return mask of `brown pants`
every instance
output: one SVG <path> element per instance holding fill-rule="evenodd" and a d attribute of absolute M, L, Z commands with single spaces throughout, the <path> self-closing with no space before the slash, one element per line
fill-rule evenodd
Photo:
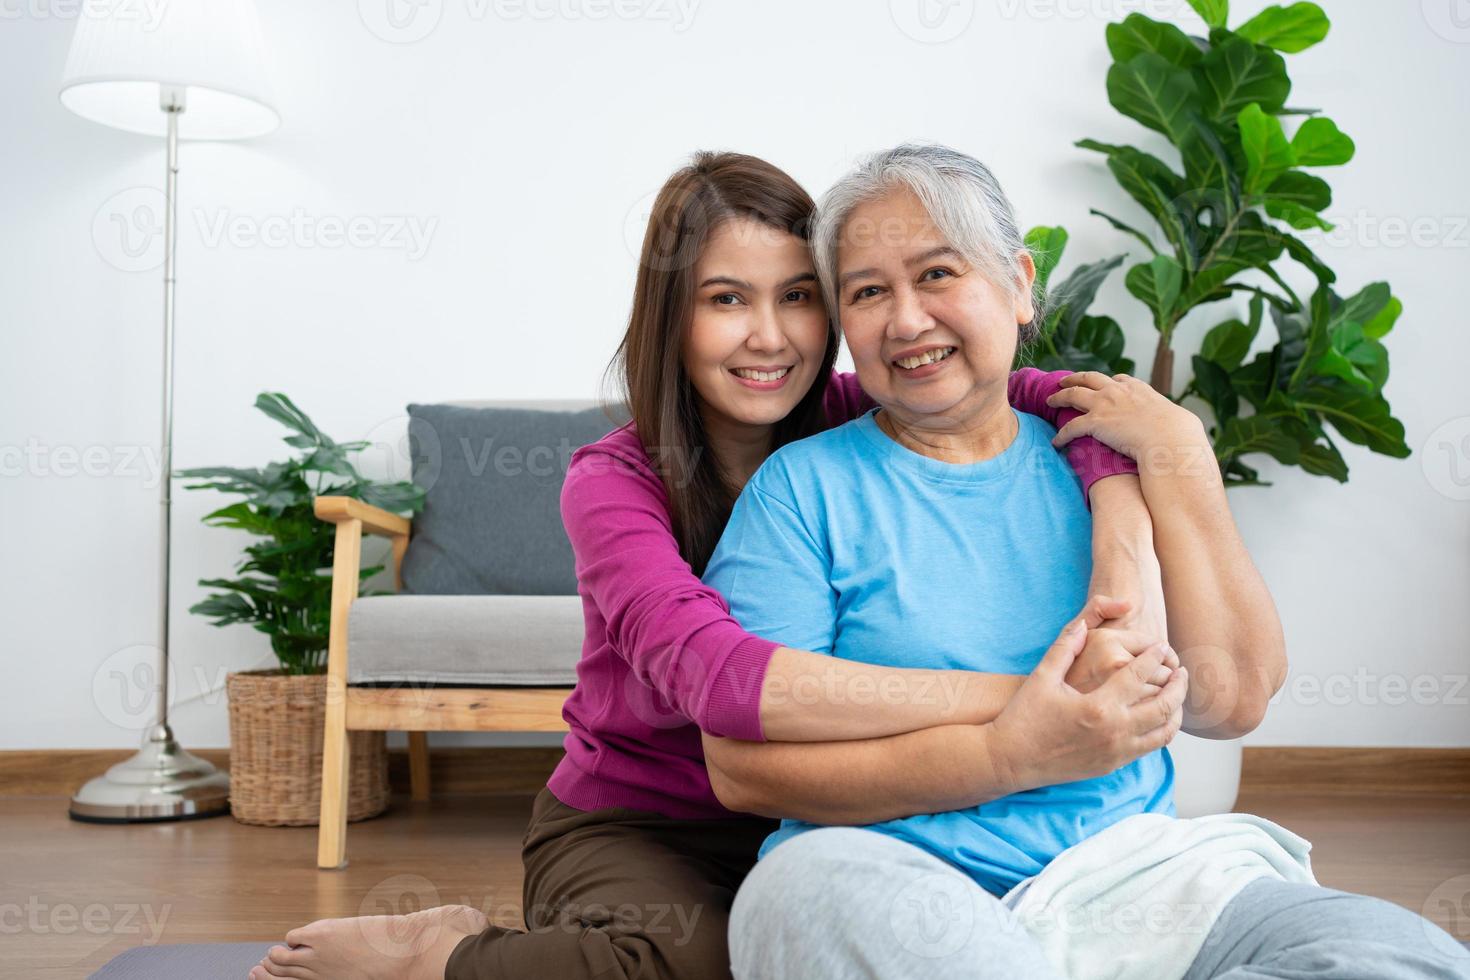
<path fill-rule="evenodd" d="M 564 805 L 544 788 L 537 798 L 523 844 L 525 932 L 493 926 L 457 945 L 446 966 L 445 980 L 579 980 L 583 978 L 658 980 L 717 980 L 730 977 L 726 926 L 735 892 L 754 863 L 761 842 L 778 824 L 756 816 L 705 820 L 676 820 L 653 813 L 619 808 L 585 812 Z"/>

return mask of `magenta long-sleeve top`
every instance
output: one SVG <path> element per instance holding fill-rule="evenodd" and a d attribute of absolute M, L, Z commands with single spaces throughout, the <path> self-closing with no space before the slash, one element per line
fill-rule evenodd
<path fill-rule="evenodd" d="M 586 630 L 576 687 L 564 706 L 566 754 L 549 781 L 550 790 L 562 803 L 586 811 L 616 806 L 649 811 L 680 819 L 730 816 L 712 791 L 703 756 L 700 732 L 748 740 L 763 740 L 758 700 L 768 663 L 781 638 L 749 634 L 731 617 L 725 597 L 705 585 L 681 556 L 673 533 L 666 490 L 632 422 L 573 453 L 560 499 L 562 518 L 573 549 Z M 1045 403 L 1067 373 L 1022 369 L 1010 375 L 1009 400 L 1015 409 L 1042 417 L 1058 427 L 1079 413 Z M 1086 493 L 1096 479 L 1137 470 L 1133 462 L 1087 437 L 1073 441 L 1068 455 Z M 855 374 L 833 372 L 824 400 L 828 422 L 835 427 L 860 415 L 875 405 L 860 388 Z"/>

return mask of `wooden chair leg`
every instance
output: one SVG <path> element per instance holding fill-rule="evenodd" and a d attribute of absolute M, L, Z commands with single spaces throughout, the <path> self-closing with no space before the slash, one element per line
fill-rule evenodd
<path fill-rule="evenodd" d="M 429 801 L 431 791 L 429 750 L 427 732 L 413 731 L 408 733 L 411 788 L 411 798 L 416 801 Z"/>
<path fill-rule="evenodd" d="M 346 866 L 345 843 L 350 763 L 345 710 L 345 689 L 334 699 L 329 682 L 323 750 L 323 762 L 317 864 L 320 869 L 334 869 Z"/>
<path fill-rule="evenodd" d="M 349 786 L 350 756 L 347 726 L 347 623 L 350 606 L 357 596 L 362 523 L 355 519 L 336 523 L 330 616 L 319 830 L 317 865 L 323 870 L 346 866 L 345 843 Z"/>

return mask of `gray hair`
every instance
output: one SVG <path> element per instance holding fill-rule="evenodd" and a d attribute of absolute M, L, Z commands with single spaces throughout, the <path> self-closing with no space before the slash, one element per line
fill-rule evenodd
<path fill-rule="evenodd" d="M 837 250 L 844 229 L 856 207 L 903 186 L 917 197 L 948 244 L 991 282 L 1014 296 L 1020 292 L 1024 274 L 1018 255 L 1027 248 L 1006 195 L 990 170 L 977 159 L 945 146 L 909 143 L 868 156 L 828 191 L 821 200 L 812 236 L 814 258 L 830 315 L 838 321 Z M 1032 295 L 1036 317 L 1020 329 L 1021 343 L 1033 339 L 1040 316 L 1040 295 Z"/>

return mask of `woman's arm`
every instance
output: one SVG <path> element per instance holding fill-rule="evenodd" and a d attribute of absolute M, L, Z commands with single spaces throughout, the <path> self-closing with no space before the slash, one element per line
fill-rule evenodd
<path fill-rule="evenodd" d="M 1171 740 L 1180 723 L 1188 676 L 1159 644 L 1132 658 L 1092 692 L 1081 694 L 1066 682 L 1099 618 L 1092 609 L 1067 626 L 998 718 L 986 725 L 947 725 L 880 739 L 814 743 L 757 743 L 703 736 L 704 750 L 712 786 L 721 803 L 733 810 L 826 824 L 862 824 L 969 807 L 1027 789 L 1105 774 Z M 1160 670 L 1168 681 L 1158 684 Z"/>
<path fill-rule="evenodd" d="M 1285 680 L 1287 664 L 1281 625 L 1267 586 L 1253 563 L 1231 515 L 1214 453 L 1199 419 L 1137 379 L 1089 372 L 1070 377 L 1052 403 L 1083 409 L 1086 414 L 1063 426 L 1056 439 L 1058 445 L 1083 434 L 1092 435 L 1140 460 L 1140 488 L 1151 516 L 1153 545 L 1161 565 L 1170 639 L 1194 677 L 1185 711 L 1184 730 L 1209 738 L 1234 738 L 1253 730 L 1263 718 L 1269 701 Z"/>
<path fill-rule="evenodd" d="M 993 719 L 1021 683 L 1019 676 L 971 672 L 890 668 L 856 663 L 767 640 L 748 632 L 731 616 L 725 597 L 694 575 L 673 538 L 664 488 L 643 454 L 631 451 L 614 455 L 594 444 L 575 454 L 560 497 L 563 521 L 575 554 L 578 579 L 604 617 L 612 646 L 640 679 L 707 733 L 749 740 L 831 740 L 881 737 L 944 724 L 978 724 Z"/>

